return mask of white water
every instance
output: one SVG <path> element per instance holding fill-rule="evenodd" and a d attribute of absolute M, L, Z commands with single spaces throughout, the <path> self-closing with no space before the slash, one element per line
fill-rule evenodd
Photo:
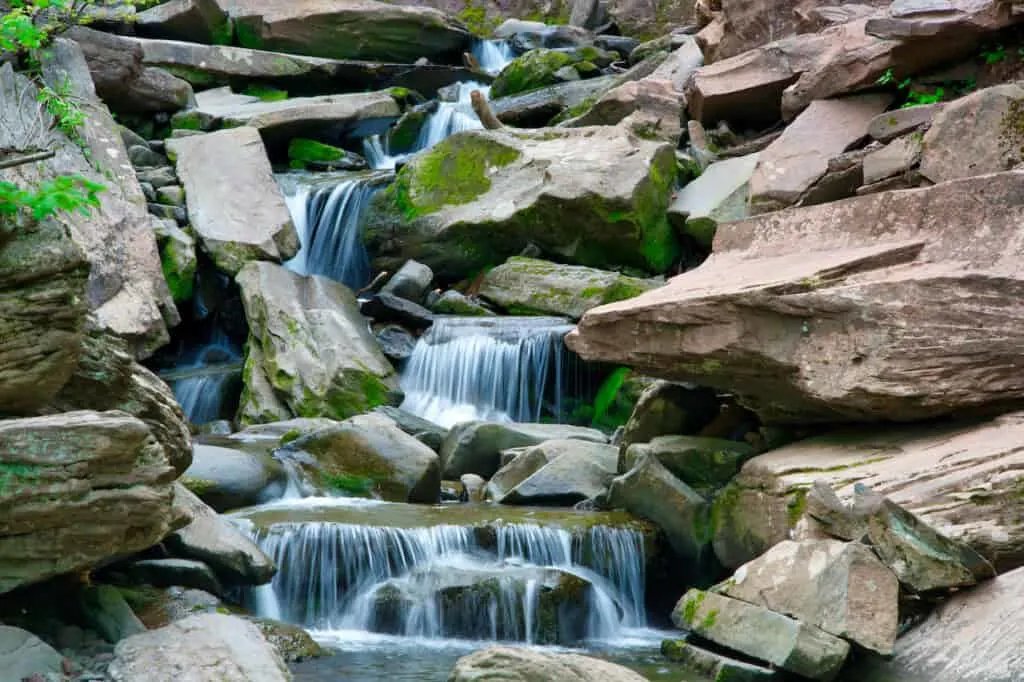
<path fill-rule="evenodd" d="M 437 316 L 433 325 L 418 341 L 401 375 L 401 385 L 406 397 L 401 408 L 440 425 L 449 427 L 459 422 L 479 419 L 497 421 L 535 422 L 540 420 L 547 387 L 554 385 L 555 412 L 560 412 L 561 392 L 564 376 L 564 336 L 574 327 L 563 318 L 527 317 L 482 318 Z"/>
<path fill-rule="evenodd" d="M 415 528 L 382 527 L 341 523 L 278 523 L 265 530 L 249 530 L 255 540 L 280 568 L 272 584 L 254 591 L 253 605 L 259 615 L 284 619 L 336 639 L 359 640 L 385 635 L 432 640 L 448 639 L 573 644 L 584 640 L 618 638 L 644 626 L 644 553 L 642 535 L 632 530 L 598 526 L 576 537 L 561 529 L 525 524 L 509 524 L 487 529 L 450 525 Z M 575 591 L 558 595 L 562 584 Z"/>
<path fill-rule="evenodd" d="M 286 267 L 301 275 L 322 275 L 343 283 L 354 291 L 368 284 L 370 276 L 369 257 L 362 240 L 361 229 L 369 203 L 373 196 L 391 177 L 386 173 L 348 173 L 326 174 L 289 173 L 277 176 L 302 244 L 299 253 L 286 263 Z"/>

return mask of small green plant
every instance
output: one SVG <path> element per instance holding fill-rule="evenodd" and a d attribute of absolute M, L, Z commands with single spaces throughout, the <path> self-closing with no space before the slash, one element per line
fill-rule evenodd
<path fill-rule="evenodd" d="M 56 127 L 71 139 L 77 141 L 80 137 L 79 130 L 86 120 L 86 115 L 71 98 L 71 85 L 69 80 L 65 80 L 56 90 L 46 85 L 42 86 L 37 99 L 44 109 L 54 117 Z"/>
<path fill-rule="evenodd" d="M 889 85 L 895 82 L 895 78 L 892 67 L 890 67 L 876 80 L 876 84 L 884 86 L 885 85 Z"/>
<path fill-rule="evenodd" d="M 1007 55 L 1004 45 L 998 44 L 992 46 L 984 46 L 979 54 L 985 63 L 985 64 L 990 65 L 1006 61 Z"/>
<path fill-rule="evenodd" d="M 99 193 L 105 190 L 104 186 L 79 175 L 62 175 L 44 182 L 32 190 L 26 190 L 11 182 L 0 181 L 0 221 L 6 224 L 16 217 L 22 209 L 27 210 L 36 221 L 45 219 L 59 212 L 78 212 L 88 216 L 91 208 L 99 207 Z"/>

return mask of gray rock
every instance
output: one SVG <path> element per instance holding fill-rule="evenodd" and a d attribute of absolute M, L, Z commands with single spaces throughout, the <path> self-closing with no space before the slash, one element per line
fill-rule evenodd
<path fill-rule="evenodd" d="M 134 636 L 118 644 L 108 674 L 113 682 L 180 682 L 187 679 L 196 682 L 286 682 L 293 679 L 279 654 L 266 640 L 255 625 L 237 617 L 218 614 L 205 614 L 186 618 L 159 629 Z"/>
<path fill-rule="evenodd" d="M 136 174 L 140 182 L 146 183 L 155 188 L 159 188 L 170 185 L 174 185 L 178 183 L 178 179 L 173 169 L 169 166 L 163 166 L 165 167 L 136 169 Z"/>
<path fill-rule="evenodd" d="M 298 626 L 271 619 L 250 616 L 245 619 L 257 626 L 269 644 L 275 648 L 283 660 L 287 663 L 293 663 L 315 658 L 331 655 L 329 651 L 322 648 L 311 636 L 307 631 Z"/>
<path fill-rule="evenodd" d="M 189 233 L 177 226 L 177 221 L 170 221 L 154 217 L 153 223 L 163 266 L 165 279 L 176 303 L 183 303 L 191 299 L 198 265 L 195 241 Z"/>
<path fill-rule="evenodd" d="M 197 137 L 175 139 L 168 142 L 168 151 L 175 157 L 177 172 L 185 188 L 189 218 L 204 248 L 219 269 L 229 274 L 237 274 L 248 261 L 264 259 L 275 261 L 287 260 L 295 255 L 299 247 L 298 237 L 280 189 L 274 179 L 259 132 L 255 128 L 244 127 Z"/>
<path fill-rule="evenodd" d="M 938 102 L 933 104 L 913 106 L 886 112 L 878 115 L 868 124 L 868 134 L 876 140 L 885 143 L 931 124 L 932 119 L 945 107 L 944 103 Z"/>
<path fill-rule="evenodd" d="M 166 166 L 168 160 L 164 156 L 150 149 L 148 145 L 136 145 L 128 149 L 128 157 L 134 167 L 159 167 Z"/>
<path fill-rule="evenodd" d="M 725 682 L 758 682 L 781 679 L 782 675 L 776 670 L 739 661 L 705 649 L 685 640 L 663 640 L 661 647 L 662 655 L 674 662 L 685 664 L 688 669 L 705 678 Z"/>
<path fill-rule="evenodd" d="M 248 441 L 271 440 L 278 441 L 285 440 L 285 444 L 296 438 L 313 432 L 320 429 L 337 424 L 336 420 L 320 418 L 295 418 L 278 422 L 251 425 L 231 436 L 232 440 Z"/>
<path fill-rule="evenodd" d="M 306 452 L 314 457 L 324 483 L 330 485 L 333 480 L 344 478 L 348 486 L 359 486 L 385 500 L 399 502 L 435 503 L 439 500 L 441 480 L 440 465 L 437 453 L 402 430 L 395 422 L 381 414 L 365 414 L 350 418 L 336 425 L 319 430 L 295 440 L 282 448 L 287 452 Z"/>
<path fill-rule="evenodd" d="M 433 324 L 433 314 L 427 309 L 411 301 L 383 291 L 361 304 L 360 309 L 362 313 L 379 323 L 396 323 L 417 331 L 426 329 Z"/>
<path fill-rule="evenodd" d="M 373 412 L 382 414 L 396 423 L 398 427 L 435 451 L 439 451 L 444 440 L 447 436 L 449 430 L 441 426 L 394 406 L 381 406 L 374 408 Z"/>
<path fill-rule="evenodd" d="M 185 198 L 184 189 L 178 185 L 169 185 L 157 189 L 155 193 L 158 201 L 164 204 L 181 207 L 185 205 Z"/>
<path fill-rule="evenodd" d="M 758 162 L 759 153 L 748 155 L 716 162 L 707 167 L 695 180 L 687 184 L 678 194 L 669 208 L 669 218 L 676 230 L 689 235 L 704 248 L 710 249 L 718 224 L 749 217 L 749 184 Z"/>
<path fill-rule="evenodd" d="M 172 206 L 151 202 L 147 204 L 147 209 L 150 214 L 162 220 L 172 220 L 178 225 L 185 226 L 188 222 L 188 215 L 184 207 L 176 206 Z"/>
<path fill-rule="evenodd" d="M 488 478 L 498 470 L 500 463 L 500 451 L 510 448 L 534 445 L 550 440 L 563 439 L 583 440 L 595 443 L 607 443 L 607 437 L 599 431 L 590 428 L 552 424 L 525 424 L 474 421 L 457 424 L 449 431 L 440 452 L 443 474 L 445 478 L 456 479 L 467 473 L 472 473 Z"/>
<path fill-rule="evenodd" d="M 685 36 L 681 45 L 672 52 L 648 77 L 653 80 L 666 80 L 672 83 L 673 88 L 679 92 L 683 92 L 692 75 L 704 64 L 704 55 L 696 39 L 691 36 Z"/>
<path fill-rule="evenodd" d="M 675 624 L 719 645 L 753 658 L 813 680 L 833 680 L 843 665 L 851 647 L 848 643 L 819 629 L 761 607 L 711 592 L 691 589 L 680 599 L 671 616 Z"/>
<path fill-rule="evenodd" d="M 602 660 L 575 654 L 553 653 L 524 648 L 490 647 L 461 658 L 457 661 L 448 682 L 644 682 L 644 677 L 624 667 Z"/>
<path fill-rule="evenodd" d="M 619 442 L 620 452 L 624 454 L 632 443 L 647 443 L 659 436 L 678 434 L 696 433 L 719 414 L 719 402 L 713 390 L 659 380 L 644 390 L 637 401 Z M 629 469 L 620 468 L 619 473 L 625 473 Z"/>
<path fill-rule="evenodd" d="M 493 316 L 497 314 L 474 299 L 454 290 L 447 290 L 434 302 L 428 306 L 433 313 L 470 316 Z"/>
<path fill-rule="evenodd" d="M 466 474 L 461 477 L 459 482 L 462 484 L 465 501 L 473 503 L 484 502 L 487 482 L 487 481 L 481 477 L 474 474 Z"/>
<path fill-rule="evenodd" d="M 0 624 L 0 668 L 10 681 L 21 680 L 38 675 L 50 675 L 63 676 L 64 671 L 63 666 L 64 657 L 49 645 L 34 635 L 22 629 Z"/>
<path fill-rule="evenodd" d="M 609 19 L 606 8 L 600 0 L 573 0 L 569 20 L 569 25 L 591 30 L 595 30 L 609 22 Z M 627 50 L 624 54 L 629 54 Z"/>
<path fill-rule="evenodd" d="M 638 46 L 640 45 L 640 41 L 631 37 L 604 34 L 594 37 L 594 45 L 604 50 L 611 52 L 617 52 L 624 60 Z M 581 0 L 585 2 L 589 2 L 592 0 Z"/>
<path fill-rule="evenodd" d="M 743 463 L 755 454 L 753 447 L 744 442 L 693 436 L 659 436 L 646 443 L 635 443 L 626 448 L 619 461 L 618 470 L 625 473 L 631 470 L 642 456 L 652 456 L 680 480 L 699 492 L 709 492 L 722 487 L 738 472 Z"/>
<path fill-rule="evenodd" d="M 580 266 L 569 266 L 542 260 L 517 256 L 510 258 L 503 264 L 488 271 L 484 276 L 480 289 L 481 297 L 499 306 L 522 314 L 527 311 L 533 314 L 552 314 L 579 319 L 588 309 L 604 304 L 633 297 L 662 285 L 660 280 L 630 277 L 619 273 Z"/>
<path fill-rule="evenodd" d="M 922 142 L 920 138 L 912 135 L 895 139 L 880 149 L 868 153 L 863 159 L 863 184 L 872 184 L 891 177 L 905 173 L 918 164 L 922 154 Z"/>
<path fill-rule="evenodd" d="M 224 590 L 212 569 L 203 562 L 184 559 L 149 559 L 134 562 L 124 570 L 132 581 L 157 587 L 167 587 L 178 586 L 200 590 L 220 597 L 224 596 Z"/>
<path fill-rule="evenodd" d="M 579 72 L 572 66 L 565 66 L 554 71 L 553 78 L 558 82 L 568 82 L 577 81 L 581 79 Z"/>
<path fill-rule="evenodd" d="M 166 452 L 143 421 L 122 412 L 89 412 L 81 411 L 34 418 L 0 420 L 0 461 L 4 462 L 0 480 L 0 505 L 5 511 L 0 533 L 0 593 L 65 573 L 91 568 L 110 558 L 140 551 L 158 543 L 181 519 L 171 508 L 171 483 L 175 475 Z"/>
<path fill-rule="evenodd" d="M 123 142 L 126 148 L 130 148 L 133 146 L 146 146 L 148 143 L 146 139 L 126 126 L 118 125 L 117 128 L 121 136 Z"/>
<path fill-rule="evenodd" d="M 109 584 L 84 587 L 79 594 L 80 608 L 85 624 L 100 634 L 106 641 L 115 644 L 126 638 L 146 631 L 145 625 L 140 621 L 117 588 Z"/>
<path fill-rule="evenodd" d="M 192 518 L 191 523 L 167 537 L 164 542 L 171 553 L 178 557 L 200 561 L 210 566 L 224 586 L 265 584 L 272 579 L 276 569 L 272 561 L 251 541 L 183 486 L 175 483 L 174 490 L 174 505 Z"/>
<path fill-rule="evenodd" d="M 157 203 L 157 197 L 155 189 L 152 185 L 144 182 L 140 182 L 140 187 L 148 203 Z"/>
<path fill-rule="evenodd" d="M 219 513 L 276 499 L 283 493 L 286 483 L 286 475 L 280 463 L 267 454 L 259 454 L 243 450 L 198 443 L 193 446 L 193 457 L 191 466 L 182 474 L 181 483 Z"/>
<path fill-rule="evenodd" d="M 250 327 L 245 375 L 246 387 L 240 409 L 240 421 L 245 424 L 261 421 L 281 421 L 280 417 L 264 419 L 278 412 L 276 401 L 287 407 L 287 415 L 320 416 L 339 420 L 366 412 L 379 405 L 399 402 L 401 397 L 395 370 L 379 350 L 364 318 L 360 315 L 354 295 L 341 284 L 323 277 L 302 277 L 278 265 L 253 261 L 237 277 Z M 261 380 L 269 391 L 258 386 Z"/>
<path fill-rule="evenodd" d="M 403 264 L 401 268 L 392 276 L 381 291 L 406 299 L 415 303 L 421 303 L 433 280 L 433 273 L 429 266 L 410 260 Z"/>
<path fill-rule="evenodd" d="M 136 15 L 133 25 L 139 35 L 152 36 L 196 43 L 230 43 L 232 35 L 232 27 L 228 16 L 216 0 L 172 0 L 140 12 Z"/>
<path fill-rule="evenodd" d="M 497 98 L 491 103 L 491 108 L 500 121 L 508 125 L 520 127 L 535 127 L 544 126 L 564 112 L 586 107 L 587 101 L 595 101 L 605 92 L 619 84 L 619 80 L 612 75 L 590 79 L 553 85 L 517 95 Z"/>
<path fill-rule="evenodd" d="M 376 333 L 376 340 L 386 358 L 394 362 L 402 362 L 408 359 L 412 354 L 416 341 L 412 334 L 402 327 L 397 325 L 388 325 Z"/>
<path fill-rule="evenodd" d="M 616 474 L 618 452 L 616 446 L 582 441 L 550 441 L 537 447 L 546 449 L 547 463 L 504 495 L 498 501 L 504 504 L 525 504 L 569 506 L 581 501 L 594 498 L 605 491 Z M 561 451 L 556 455 L 551 453 L 552 448 Z"/>
<path fill-rule="evenodd" d="M 682 94 L 674 89 L 672 82 L 668 80 L 659 80 L 649 77 L 641 80 L 627 82 L 606 92 L 584 114 L 558 124 L 565 127 L 580 127 L 596 125 L 618 125 L 644 139 L 659 140 L 678 146 L 682 129 L 684 99 Z"/>
<path fill-rule="evenodd" d="M 710 538 L 705 530 L 708 522 L 709 506 L 704 498 L 678 479 L 651 455 L 641 456 L 630 471 L 616 478 L 611 482 L 608 492 L 608 504 L 612 507 L 622 508 L 653 522 L 664 531 L 669 544 L 678 556 L 687 560 L 700 560 L 707 550 Z"/>
<path fill-rule="evenodd" d="M 784 541 L 760 557 L 740 567 L 730 578 L 713 589 L 721 594 L 786 615 L 885 656 L 892 655 L 899 619 L 899 584 L 896 576 L 865 545 L 831 540 L 809 540 L 804 542 Z"/>
<path fill-rule="evenodd" d="M 489 480 L 487 486 L 487 496 L 493 500 L 500 500 L 518 485 L 529 478 L 555 458 L 563 453 L 567 444 L 574 442 L 567 440 L 551 440 L 539 445 L 501 450 L 501 467 Z"/>
<path fill-rule="evenodd" d="M 542 21 L 532 21 L 510 18 L 505 21 L 493 31 L 494 38 L 509 40 L 523 52 L 543 48 L 555 49 L 564 48 L 575 48 L 591 44 L 592 36 L 589 32 L 579 27 L 546 23 Z"/>

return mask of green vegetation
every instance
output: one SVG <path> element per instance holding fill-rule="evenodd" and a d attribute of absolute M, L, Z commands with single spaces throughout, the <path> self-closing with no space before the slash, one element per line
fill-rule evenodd
<path fill-rule="evenodd" d="M 594 412 L 592 420 L 592 426 L 596 427 L 604 422 L 614 404 L 619 393 L 631 370 L 627 367 L 620 367 L 615 370 L 604 380 L 598 390 L 594 400 Z M 613 428 L 625 423 L 630 414 L 626 414 L 624 420 L 620 414 L 613 420 L 621 423 L 607 424 Z"/>
<path fill-rule="evenodd" d="M 491 93 L 494 98 L 532 91 L 556 83 L 555 73 L 561 68 L 575 63 L 577 59 L 565 52 L 546 49 L 535 49 L 513 60 L 499 75 L 493 83 Z"/>
<path fill-rule="evenodd" d="M 323 474 L 321 478 L 326 486 L 338 491 L 360 496 L 367 495 L 371 492 L 374 486 L 374 481 L 368 477 L 345 474 Z"/>
<path fill-rule="evenodd" d="M 304 138 L 294 138 L 289 142 L 288 153 L 289 161 L 296 162 L 303 167 L 307 164 L 327 164 L 345 159 L 348 155 L 344 150 L 315 140 Z"/>
<path fill-rule="evenodd" d="M 265 102 L 273 102 L 282 101 L 288 99 L 289 95 L 287 91 L 261 84 L 249 84 L 244 90 L 243 94 L 256 97 Z"/>
<path fill-rule="evenodd" d="M 456 15 L 457 19 L 463 23 L 468 28 L 470 32 L 479 37 L 489 37 L 502 21 L 500 16 L 488 17 L 485 5 L 475 0 L 469 0 L 465 8 Z"/>

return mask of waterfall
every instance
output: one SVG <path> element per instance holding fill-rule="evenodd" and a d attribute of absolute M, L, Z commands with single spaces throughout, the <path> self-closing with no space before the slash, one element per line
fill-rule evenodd
<path fill-rule="evenodd" d="M 302 275 L 322 275 L 341 282 L 355 291 L 366 285 L 370 277 L 369 257 L 361 237 L 361 228 L 367 207 L 374 194 L 392 178 L 388 173 L 349 173 L 327 174 L 290 173 L 277 176 L 302 244 L 299 253 L 285 265 L 290 269 Z"/>
<path fill-rule="evenodd" d="M 223 418 L 231 418 L 225 412 L 232 408 L 231 403 L 237 398 L 241 373 L 241 353 L 222 332 L 216 331 L 211 340 L 186 355 L 186 359 L 174 369 L 160 373 L 161 378 L 170 384 L 175 397 L 189 421 L 199 425 Z"/>
<path fill-rule="evenodd" d="M 472 48 L 472 53 L 483 71 L 496 76 L 516 57 L 509 41 L 505 40 L 480 40 L 475 42 Z"/>
<path fill-rule="evenodd" d="M 401 375 L 401 384 L 406 396 L 401 408 L 443 426 L 476 419 L 528 422 L 539 422 L 548 388 L 553 386 L 556 415 L 560 413 L 562 388 L 565 376 L 565 352 L 563 338 L 574 327 L 563 318 L 531 317 L 478 318 L 437 316 L 433 325 L 418 341 Z"/>
<path fill-rule="evenodd" d="M 252 591 L 250 601 L 260 615 L 273 616 L 319 631 L 356 631 L 436 639 L 447 638 L 553 644 L 617 636 L 623 629 L 644 626 L 644 548 L 642 536 L 635 530 L 600 526 L 575 535 L 565 530 L 526 524 L 507 524 L 494 527 L 443 525 L 418 528 L 382 527 L 330 522 L 283 523 L 260 529 L 249 525 L 250 535 L 280 568 L 271 585 Z"/>

